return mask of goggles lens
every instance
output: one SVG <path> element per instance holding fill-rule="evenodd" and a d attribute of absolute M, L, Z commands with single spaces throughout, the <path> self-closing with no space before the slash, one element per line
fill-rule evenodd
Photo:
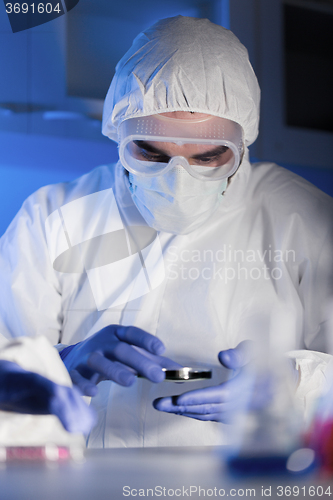
<path fill-rule="evenodd" d="M 198 177 L 211 178 L 215 180 L 227 177 L 233 169 L 236 163 L 234 151 L 229 147 L 222 144 L 212 146 L 212 144 L 199 144 L 186 143 L 182 145 L 164 142 L 135 140 L 128 143 L 124 149 L 123 154 L 123 161 L 125 168 L 129 167 L 129 170 L 138 174 L 149 176 L 159 175 L 167 169 L 171 168 L 178 165 L 184 167 L 192 174 L 197 174 Z"/>
<path fill-rule="evenodd" d="M 124 167 L 133 174 L 152 177 L 166 172 L 171 168 L 178 165 L 183 167 L 194 177 L 207 180 L 220 180 L 228 177 L 233 174 L 239 166 L 242 149 L 242 128 L 234 122 L 220 118 L 214 117 L 201 121 L 172 119 L 159 115 L 135 119 L 129 119 L 123 122 L 120 127 L 120 146 L 119 151 L 121 161 Z"/>

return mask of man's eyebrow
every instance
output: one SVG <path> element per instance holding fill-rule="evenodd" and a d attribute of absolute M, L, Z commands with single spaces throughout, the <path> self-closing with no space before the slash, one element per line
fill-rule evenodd
<path fill-rule="evenodd" d="M 196 159 L 206 158 L 209 157 L 213 157 L 217 156 L 226 152 L 229 148 L 226 146 L 220 145 L 222 146 L 217 146 L 217 147 L 211 150 L 209 150 L 205 152 L 199 153 L 191 156 L 191 158 Z"/>
<path fill-rule="evenodd" d="M 146 141 L 138 140 L 133 140 L 134 144 L 140 148 L 145 150 L 149 152 L 164 156 L 169 156 L 164 152 L 156 148 L 147 142 Z"/>

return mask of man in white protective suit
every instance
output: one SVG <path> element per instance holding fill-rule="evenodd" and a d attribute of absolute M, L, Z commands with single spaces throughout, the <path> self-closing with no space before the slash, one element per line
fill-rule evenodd
<path fill-rule="evenodd" d="M 323 329 L 325 301 L 333 291 L 329 273 L 333 268 L 333 200 L 298 176 L 273 164 L 249 164 L 248 147 L 257 137 L 259 117 L 259 87 L 245 48 L 231 32 L 204 19 L 177 17 L 162 20 L 139 35 L 118 64 L 104 106 L 102 133 L 119 144 L 120 161 L 115 165 L 102 166 L 72 182 L 44 187 L 29 197 L 1 240 L 1 332 L 4 337 L 46 335 L 58 348 L 74 383 L 87 395 L 93 396 L 91 403 L 97 411 L 98 423 L 88 437 L 88 447 L 211 445 L 226 443 L 228 413 L 242 396 L 242 388 L 229 378 L 230 369 L 239 368 L 246 362 L 246 340 L 256 328 L 282 339 L 299 377 L 296 395 L 305 406 L 320 386 L 329 357 L 324 351 Z M 164 368 L 176 364 L 213 368 L 213 380 L 188 384 L 163 383 Z"/>

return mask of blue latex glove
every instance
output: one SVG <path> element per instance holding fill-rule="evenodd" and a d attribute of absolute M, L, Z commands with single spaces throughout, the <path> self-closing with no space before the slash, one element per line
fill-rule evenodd
<path fill-rule="evenodd" d="M 228 423 L 235 412 L 248 402 L 252 393 L 252 383 L 241 368 L 245 366 L 250 360 L 252 356 L 251 341 L 242 341 L 236 348 L 222 351 L 218 354 L 218 358 L 221 364 L 227 368 L 237 371 L 235 376 L 229 380 L 217 386 L 208 387 L 187 392 L 178 396 L 159 398 L 154 401 L 153 405 L 157 410 L 177 414 L 204 421 L 216 421 Z"/>
<path fill-rule="evenodd" d="M 70 432 L 83 433 L 88 433 L 91 429 L 95 421 L 95 417 L 93 411 L 86 405 L 78 391 L 74 388 L 64 386 L 57 384 L 46 378 L 36 373 L 27 371 L 15 363 L 3 360 L 0 363 L 0 410 L 28 414 L 41 415 L 52 414 L 58 417 L 66 430 Z"/>
<path fill-rule="evenodd" d="M 78 386 L 82 393 L 88 396 L 94 396 L 98 393 L 97 384 L 103 380 L 111 380 L 122 386 L 129 386 L 133 384 L 137 375 L 145 377 L 151 381 L 157 383 L 163 381 L 165 377 L 162 367 L 176 366 L 174 362 L 161 356 L 165 349 L 163 343 L 156 337 L 136 327 L 125 327 L 117 325 L 110 325 L 89 338 L 77 344 L 66 349 L 61 353 L 63 361 L 67 368 L 74 384 Z"/>

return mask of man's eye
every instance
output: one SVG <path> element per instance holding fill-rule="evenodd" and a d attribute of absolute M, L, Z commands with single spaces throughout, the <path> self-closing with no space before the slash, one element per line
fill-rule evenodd
<path fill-rule="evenodd" d="M 210 166 L 218 166 L 224 163 L 225 159 L 223 155 L 230 149 L 226 147 L 220 147 L 218 153 L 214 155 L 205 156 L 201 156 L 197 158 L 196 163 L 199 164 Z"/>
<path fill-rule="evenodd" d="M 145 160 L 155 162 L 163 162 L 167 163 L 169 161 L 169 157 L 161 155 L 157 155 L 153 153 L 151 153 L 145 150 L 142 150 L 141 149 L 140 154 Z"/>
<path fill-rule="evenodd" d="M 218 156 L 203 157 L 199 159 L 198 159 L 196 163 L 200 164 L 209 165 L 215 166 L 220 163 L 220 159 L 221 155 L 216 155 Z"/>
<path fill-rule="evenodd" d="M 206 157 L 200 158 L 200 161 L 203 162 L 214 162 L 217 158 L 218 160 L 219 156 L 215 156 L 213 157 Z"/>

